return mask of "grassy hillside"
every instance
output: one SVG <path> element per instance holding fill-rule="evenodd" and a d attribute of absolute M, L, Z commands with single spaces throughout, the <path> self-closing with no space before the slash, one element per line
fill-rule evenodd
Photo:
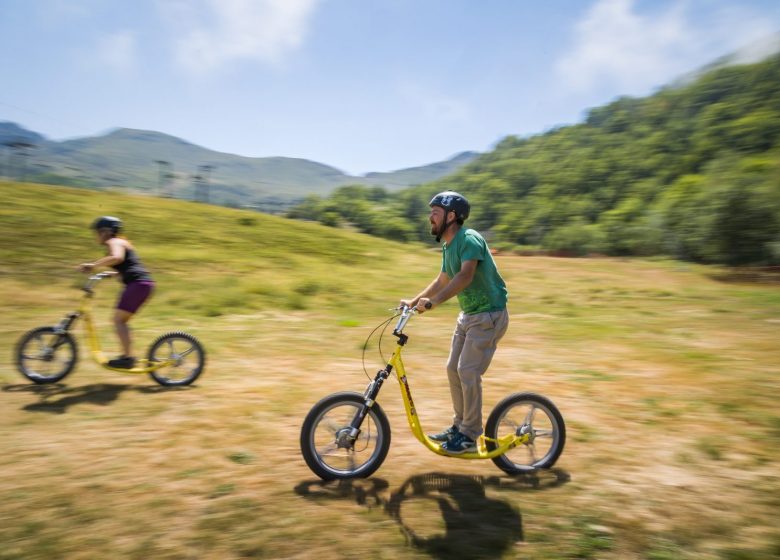
<path fill-rule="evenodd" d="M 546 394 L 560 407 L 568 425 L 568 444 L 555 469 L 526 477 L 508 478 L 490 462 L 450 460 L 429 453 L 408 433 L 393 378 L 378 399 L 390 418 L 393 434 L 388 460 L 370 480 L 321 485 L 307 469 L 297 448 L 300 423 L 311 405 L 327 393 L 365 388 L 359 352 L 365 338 L 399 296 L 412 294 L 437 272 L 438 253 L 414 244 L 400 245 L 323 226 L 199 204 L 34 185 L 0 183 L 0 396 L 3 414 L 0 435 L 0 559 L 99 559 L 363 558 L 574 558 L 680 560 L 776 558 L 780 553 L 777 523 L 780 489 L 780 383 L 780 292 L 777 285 L 734 282 L 723 269 L 663 261 L 497 257 L 510 291 L 511 326 L 485 379 L 485 413 L 510 391 L 531 390 Z M 79 298 L 73 265 L 100 253 L 86 226 L 98 214 L 118 214 L 159 282 L 157 294 L 133 323 L 139 348 L 162 332 L 181 328 L 199 335 L 208 353 L 207 368 L 195 387 L 163 391 L 147 378 L 117 375 L 94 366 L 82 346 L 80 365 L 62 385 L 33 387 L 12 368 L 13 342 L 28 328 L 57 321 Z M 431 431 L 449 423 L 449 397 L 443 370 L 456 309 L 451 303 L 410 323 L 405 359 L 422 425 Z M 105 282 L 96 300 L 105 347 L 116 348 L 108 319 L 118 286 Z M 368 356 L 369 373 L 380 365 L 375 342 Z M 381 348 L 387 355 L 393 344 L 386 338 Z"/>
<path fill-rule="evenodd" d="M 374 298 L 386 290 L 388 302 L 402 293 L 387 276 L 386 259 L 398 264 L 405 258 L 418 265 L 426 256 L 415 257 L 415 250 L 366 236 L 334 231 L 317 224 L 295 222 L 268 215 L 173 200 L 25 184 L 0 183 L 2 195 L 0 210 L 0 257 L 3 277 L 48 286 L 72 285 L 80 277 L 75 271 L 75 264 L 100 256 L 102 248 L 97 245 L 89 226 L 97 215 L 119 215 L 126 224 L 126 234 L 136 245 L 162 286 L 175 286 L 177 291 L 188 292 L 184 306 L 207 316 L 243 310 L 252 311 L 271 306 L 290 309 L 324 306 L 354 308 L 363 304 L 358 298 Z M 408 284 L 408 274 L 399 275 L 399 281 Z M 360 278 L 352 278 L 351 271 L 362 270 Z M 167 303 L 162 290 L 157 305 Z M 421 252 L 433 260 L 432 253 Z"/>

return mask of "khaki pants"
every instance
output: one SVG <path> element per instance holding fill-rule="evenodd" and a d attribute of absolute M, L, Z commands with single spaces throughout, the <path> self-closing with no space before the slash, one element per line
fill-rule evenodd
<path fill-rule="evenodd" d="M 448 360 L 447 369 L 454 412 L 453 423 L 464 434 L 474 439 L 483 433 L 482 420 L 482 393 L 481 378 L 489 366 L 497 347 L 498 342 L 505 334 L 508 324 L 508 311 L 504 310 L 471 314 L 459 314 L 452 340 L 451 351 Z"/>

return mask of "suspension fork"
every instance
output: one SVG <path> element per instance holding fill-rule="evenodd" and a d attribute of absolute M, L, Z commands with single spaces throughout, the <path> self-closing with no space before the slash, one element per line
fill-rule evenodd
<path fill-rule="evenodd" d="M 384 382 L 390 375 L 393 369 L 393 364 L 396 359 L 400 360 L 400 351 L 408 340 L 408 336 L 402 333 L 401 331 L 411 315 L 406 314 L 402 319 L 392 334 L 399 339 L 397 347 L 389 363 L 383 369 L 378 371 L 375 377 L 367 387 L 364 393 L 364 401 L 362 406 L 357 412 L 350 423 L 348 436 L 354 442 L 360 434 L 360 428 L 365 418 L 374 404 L 381 388 Z"/>
<path fill-rule="evenodd" d="M 75 320 L 79 317 L 80 313 L 78 311 L 67 315 L 56 325 L 53 328 L 55 336 L 51 343 L 44 351 L 47 359 L 51 359 L 54 353 L 61 345 L 65 343 L 67 339 L 66 334 Z"/>
<path fill-rule="evenodd" d="M 364 393 L 364 402 L 360 409 L 357 411 L 350 424 L 350 431 L 349 435 L 353 440 L 357 438 L 360 432 L 360 428 L 365 418 L 374 404 L 381 388 L 384 382 L 389 376 L 394 366 L 389 364 L 383 369 L 378 371 L 375 377 L 368 385 Z"/>
<path fill-rule="evenodd" d="M 57 334 L 61 335 L 67 333 L 70 329 L 75 321 L 82 315 L 86 315 L 86 319 L 89 320 L 89 303 L 94 294 L 93 290 L 90 288 L 83 288 L 85 295 L 78 310 L 67 315 L 54 327 Z"/>
<path fill-rule="evenodd" d="M 54 328 L 56 334 L 62 335 L 68 332 L 78 317 L 80 317 L 81 313 L 77 311 L 69 314 L 64 317 Z M 59 338 L 62 339 L 62 337 Z"/>

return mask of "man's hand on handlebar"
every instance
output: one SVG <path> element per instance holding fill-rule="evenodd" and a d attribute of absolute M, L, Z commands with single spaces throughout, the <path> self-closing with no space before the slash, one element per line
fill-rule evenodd
<path fill-rule="evenodd" d="M 420 314 L 424 313 L 425 311 L 430 310 L 435 306 L 432 301 L 428 298 L 414 298 L 416 299 L 406 300 L 407 299 L 400 300 L 400 309 L 407 308 L 416 310 Z"/>

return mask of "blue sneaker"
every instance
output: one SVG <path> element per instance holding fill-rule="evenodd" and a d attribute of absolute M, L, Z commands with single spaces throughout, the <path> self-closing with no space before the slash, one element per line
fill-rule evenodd
<path fill-rule="evenodd" d="M 454 424 L 452 426 L 437 434 L 429 435 L 429 439 L 438 442 L 445 442 L 450 440 L 454 436 L 459 433 L 459 429 Z"/>
<path fill-rule="evenodd" d="M 442 444 L 441 449 L 451 454 L 461 454 L 467 452 L 476 452 L 477 450 L 476 442 L 468 436 L 460 432 L 458 432 L 448 441 Z"/>

